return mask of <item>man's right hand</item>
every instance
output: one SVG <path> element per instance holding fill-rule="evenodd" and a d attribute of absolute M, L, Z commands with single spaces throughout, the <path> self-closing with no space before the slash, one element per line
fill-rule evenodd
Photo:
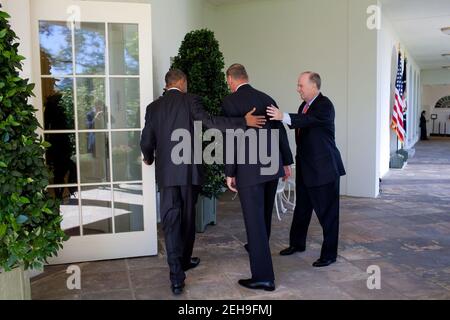
<path fill-rule="evenodd" d="M 234 177 L 227 177 L 226 180 L 227 185 L 229 189 L 233 192 L 238 193 L 237 189 L 236 188 L 236 178 Z"/>
<path fill-rule="evenodd" d="M 275 120 L 282 121 L 284 116 L 283 112 L 281 111 L 276 107 L 272 105 L 267 107 L 267 115 L 269 116 L 270 120 Z"/>
<path fill-rule="evenodd" d="M 248 112 L 245 116 L 246 123 L 248 127 L 261 128 L 265 125 L 266 121 L 266 117 L 264 116 L 254 116 L 253 114 L 256 110 L 256 108 L 253 108 L 252 111 Z"/>
<path fill-rule="evenodd" d="M 152 161 L 145 159 L 143 161 L 145 165 L 149 166 L 153 164 L 153 161 Z"/>

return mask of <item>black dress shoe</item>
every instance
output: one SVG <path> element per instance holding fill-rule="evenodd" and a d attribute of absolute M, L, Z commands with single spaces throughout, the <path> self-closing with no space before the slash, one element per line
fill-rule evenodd
<path fill-rule="evenodd" d="M 274 281 L 255 281 L 251 279 L 242 279 L 238 281 L 240 285 L 249 289 L 261 289 L 267 291 L 273 291 L 275 290 L 275 286 Z"/>
<path fill-rule="evenodd" d="M 188 265 L 183 267 L 183 270 L 186 271 L 187 271 L 194 268 L 198 266 L 200 262 L 200 258 L 196 257 L 192 257 L 190 260 L 190 261 Z"/>
<path fill-rule="evenodd" d="M 171 289 L 174 295 L 178 295 L 182 293 L 183 291 L 183 289 L 185 285 L 184 281 L 180 283 L 174 283 L 171 285 Z"/>
<path fill-rule="evenodd" d="M 295 253 L 296 252 L 304 252 L 305 250 L 305 248 L 303 247 L 299 247 L 289 246 L 289 247 L 285 249 L 280 251 L 280 255 L 285 256 L 291 255 Z"/>
<path fill-rule="evenodd" d="M 336 259 L 319 259 L 313 263 L 313 267 L 324 267 L 328 266 L 333 263 L 336 262 Z"/>
<path fill-rule="evenodd" d="M 244 247 L 247 252 L 249 252 L 249 249 L 248 244 L 244 244 Z"/>

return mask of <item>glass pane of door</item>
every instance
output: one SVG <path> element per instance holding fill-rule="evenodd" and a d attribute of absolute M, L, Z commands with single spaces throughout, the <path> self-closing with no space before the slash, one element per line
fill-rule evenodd
<path fill-rule="evenodd" d="M 143 193 L 142 184 L 114 184 L 114 208 L 115 230 L 118 233 L 137 231 L 144 231 L 143 210 Z"/>
<path fill-rule="evenodd" d="M 110 185 L 98 186 L 81 187 L 81 197 L 83 229 L 83 234 L 86 235 L 112 233 L 112 207 L 111 203 L 112 195 Z"/>
<path fill-rule="evenodd" d="M 73 78 L 42 78 L 43 113 L 44 119 L 44 126 L 45 130 L 72 130 L 75 128 L 74 113 L 73 90 Z"/>
<path fill-rule="evenodd" d="M 71 75 L 73 72 L 73 63 L 72 40 L 71 31 L 66 22 L 44 21 L 39 21 L 39 28 L 40 52 L 41 75 Z"/>
<path fill-rule="evenodd" d="M 57 256 L 49 259 L 49 263 L 67 263 L 157 254 L 156 219 L 156 199 L 154 167 L 143 166 L 139 143 L 145 107 L 152 99 L 152 92 L 141 88 L 152 88 L 151 37 L 151 9 L 149 4 L 87 1 L 78 1 L 76 6 L 81 20 L 77 23 L 68 21 L 67 8 L 72 4 L 73 0 L 30 0 L 32 32 L 40 36 L 32 37 L 34 60 L 39 64 L 33 67 L 33 75 L 40 80 L 40 89 L 37 93 L 44 139 L 53 145 L 46 151 L 46 162 L 52 174 L 48 191 L 54 198 L 59 199 L 63 230 L 71 236 Z"/>
<path fill-rule="evenodd" d="M 71 236 L 130 232 L 143 230 L 142 186 L 142 161 L 139 144 L 141 127 L 140 118 L 139 58 L 138 51 L 138 27 L 134 24 L 115 24 L 82 22 L 79 28 L 68 28 L 66 22 L 40 21 L 39 25 L 43 106 L 45 138 L 51 145 L 46 154 L 46 161 L 53 174 L 50 189 L 53 195 L 64 203 L 61 210 L 64 217 L 64 227 Z M 65 77 L 52 77 L 54 73 Z M 110 34 L 106 40 L 107 29 Z"/>
<path fill-rule="evenodd" d="M 105 34 L 105 23 L 90 23 L 82 22 L 79 28 L 75 28 L 75 49 L 76 71 L 77 74 L 92 75 L 101 75 L 105 74 L 105 47 L 106 43 Z"/>
<path fill-rule="evenodd" d="M 109 45 L 109 49 L 110 55 L 109 59 L 110 65 L 110 74 L 115 75 L 139 75 L 139 57 L 138 34 L 138 25 L 136 24 L 108 23 Z"/>
<path fill-rule="evenodd" d="M 106 86 L 104 78 L 82 78 L 78 77 L 76 80 L 77 90 L 77 112 L 78 128 L 79 130 L 90 129 L 107 129 L 109 126 L 108 113 L 105 101 L 105 94 Z"/>
<path fill-rule="evenodd" d="M 136 129 L 141 127 L 140 118 L 140 98 L 139 78 L 114 78 L 110 80 L 111 104 L 111 113 L 112 111 L 111 124 L 113 129 L 121 129 L 132 128 Z"/>
<path fill-rule="evenodd" d="M 118 129 L 122 131 L 112 132 L 112 162 L 113 182 L 121 182 L 120 184 L 114 184 L 114 215 L 116 232 L 130 232 L 143 230 L 142 183 L 126 184 L 122 182 L 139 182 L 142 181 L 142 161 L 140 149 L 140 104 L 138 26 L 134 24 L 109 23 L 108 28 L 110 75 L 115 77 L 110 79 L 111 125 L 113 129 Z"/>

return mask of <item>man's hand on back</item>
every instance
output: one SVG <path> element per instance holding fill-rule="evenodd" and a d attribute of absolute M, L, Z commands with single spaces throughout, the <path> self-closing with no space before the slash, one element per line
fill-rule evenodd
<path fill-rule="evenodd" d="M 261 128 L 265 125 L 266 121 L 266 120 L 265 116 L 254 116 L 253 114 L 256 110 L 256 108 L 253 108 L 252 111 L 248 112 L 245 116 L 246 123 L 248 127 Z"/>

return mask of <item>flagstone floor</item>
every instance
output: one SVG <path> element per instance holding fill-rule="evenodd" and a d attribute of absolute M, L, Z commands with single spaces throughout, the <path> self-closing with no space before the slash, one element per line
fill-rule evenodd
<path fill-rule="evenodd" d="M 321 269 L 312 268 L 311 264 L 319 255 L 322 238 L 318 221 L 314 217 L 310 230 L 307 251 L 283 258 L 277 253 L 287 245 L 292 210 L 282 216 L 282 222 L 274 215 L 271 245 L 277 288 L 275 292 L 253 291 L 242 288 L 237 284 L 238 279 L 250 277 L 248 257 L 242 245 L 247 241 L 238 198 L 234 202 L 228 192 L 219 201 L 217 226 L 209 226 L 204 234 L 197 234 L 194 255 L 201 257 L 201 265 L 187 273 L 185 293 L 175 298 L 169 289 L 168 270 L 165 258 L 163 240 L 159 231 L 159 256 L 108 261 L 81 263 L 81 290 L 68 290 L 66 286 L 66 266 L 50 266 L 45 268 L 45 272 L 32 280 L 32 299 L 450 299 L 450 140 L 436 139 L 417 144 L 415 155 L 404 169 L 392 171 L 382 180 L 380 197 L 376 199 L 366 199 L 342 197 L 339 256 L 337 264 Z M 367 268 L 374 265 L 381 268 L 381 290 L 371 290 L 367 289 Z"/>

